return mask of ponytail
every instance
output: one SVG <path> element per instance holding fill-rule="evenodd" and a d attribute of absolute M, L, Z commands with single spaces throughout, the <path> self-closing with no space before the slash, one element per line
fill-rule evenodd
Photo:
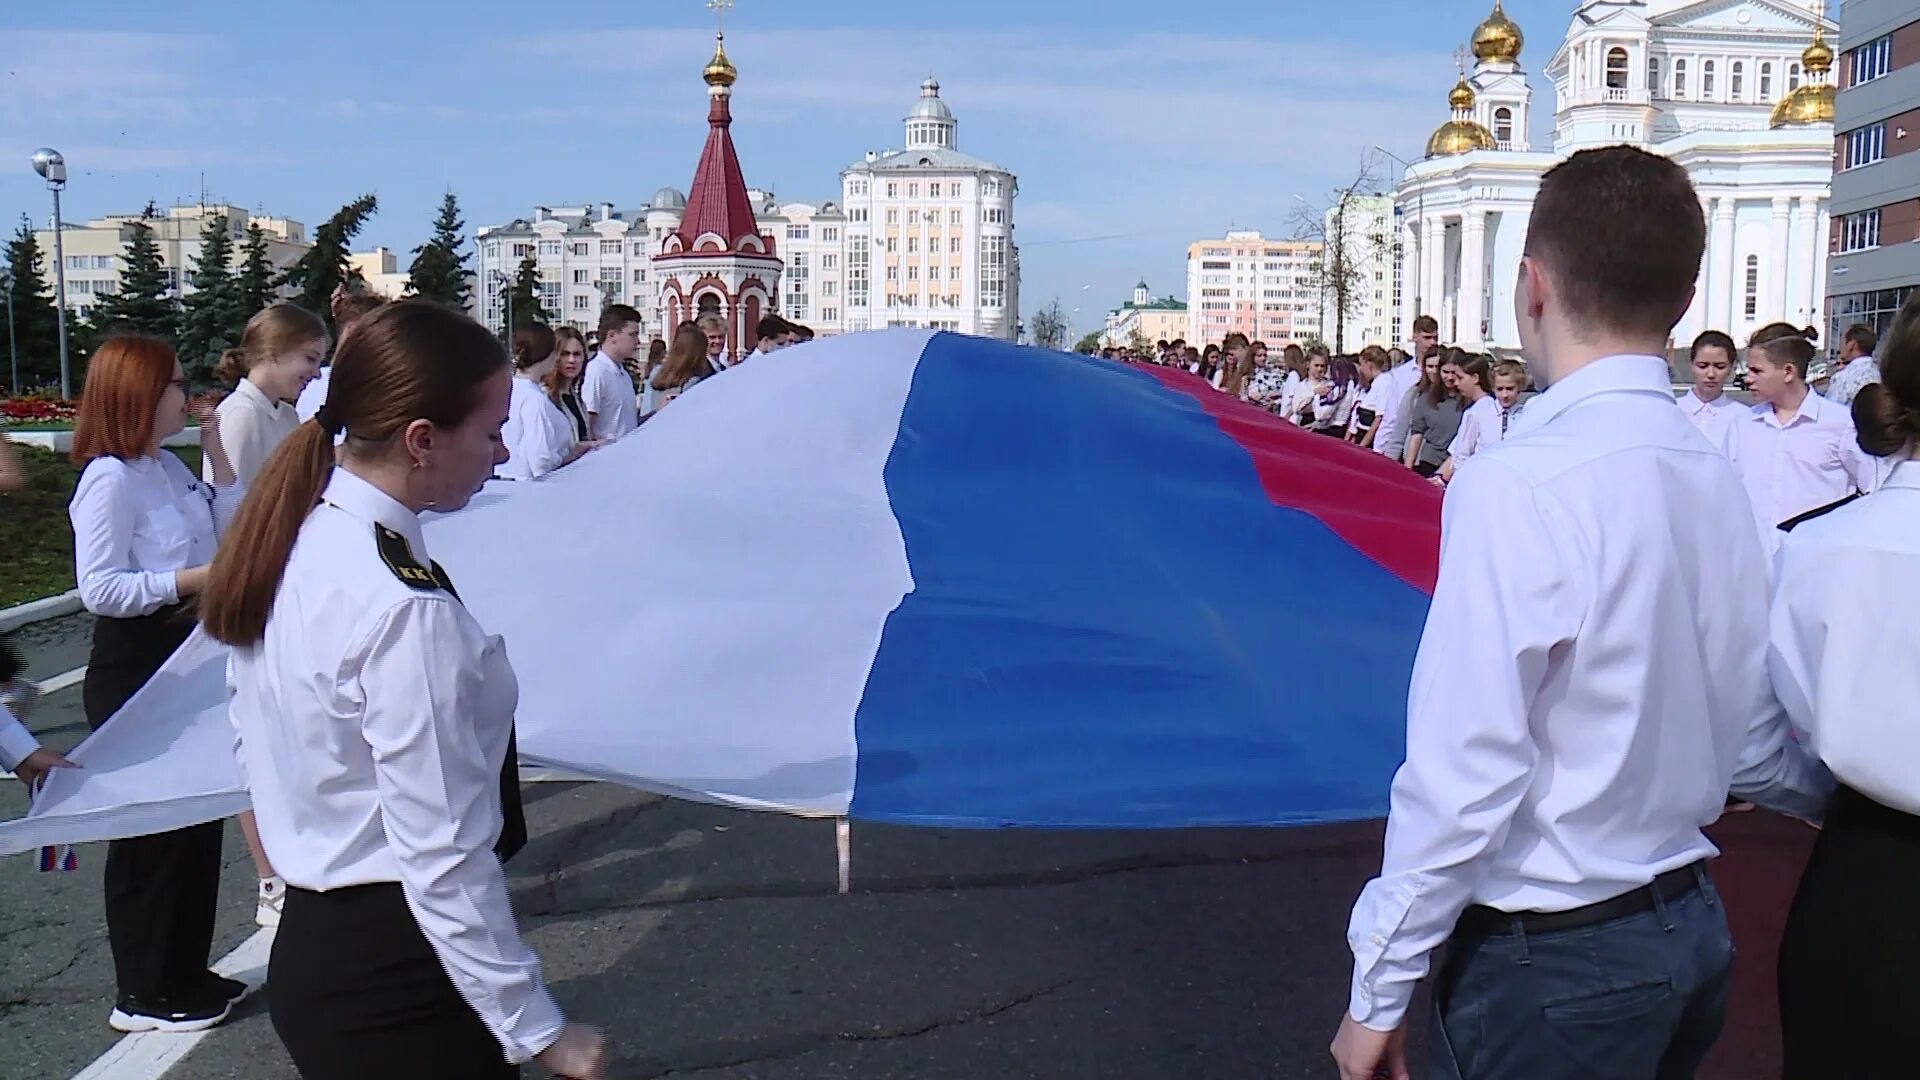
<path fill-rule="evenodd" d="M 252 484 L 236 518 L 218 548 L 200 604 L 202 625 L 211 637 L 231 646 L 246 647 L 260 643 L 296 538 L 308 515 L 318 504 L 334 464 L 334 439 L 318 422 L 309 419 L 279 445 Z"/>
<path fill-rule="evenodd" d="M 235 387 L 250 369 L 251 363 L 244 349 L 237 347 L 224 351 L 217 362 L 214 371 L 214 376 L 220 383 Z"/>

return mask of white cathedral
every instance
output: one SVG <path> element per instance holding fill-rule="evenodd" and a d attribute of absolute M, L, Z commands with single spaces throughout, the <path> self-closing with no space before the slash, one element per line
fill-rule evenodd
<path fill-rule="evenodd" d="M 1554 145 L 1535 148 L 1528 136 L 1532 91 L 1520 62 L 1524 36 L 1497 2 L 1470 39 L 1475 65 L 1448 94 L 1453 118 L 1440 126 L 1394 192 L 1400 237 L 1403 341 L 1417 313 L 1437 317 L 1442 340 L 1473 349 L 1518 349 L 1512 294 L 1530 209 L 1541 178 L 1554 164 L 1580 149 L 1628 142 L 1667 156 L 1684 166 L 1699 194 L 1708 229 L 1706 252 L 1693 303 L 1672 334 L 1681 348 L 1703 329 L 1722 329 L 1739 340 L 1768 321 L 1821 325 L 1826 277 L 1829 193 L 1834 166 L 1832 51 L 1824 38 L 1837 29 L 1819 0 L 1583 0 L 1545 70 L 1554 85 Z"/>

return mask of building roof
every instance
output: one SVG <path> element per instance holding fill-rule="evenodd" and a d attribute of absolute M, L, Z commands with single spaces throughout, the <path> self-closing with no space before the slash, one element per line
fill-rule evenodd
<path fill-rule="evenodd" d="M 950 109 L 938 95 L 940 87 L 938 81 L 930 77 L 921 85 L 921 95 L 907 115 L 905 120 L 928 119 L 947 122 L 952 122 L 954 118 Z"/>
<path fill-rule="evenodd" d="M 942 169 L 976 171 L 1008 172 L 1002 167 L 989 161 L 949 148 L 917 148 L 908 150 L 889 150 L 878 153 L 872 159 L 853 163 L 846 171 L 909 171 L 919 169 Z"/>
<path fill-rule="evenodd" d="M 735 148 L 730 135 L 730 93 L 726 85 L 714 84 L 710 98 L 709 131 L 686 200 L 686 207 L 678 232 L 687 251 L 693 250 L 699 236 L 710 233 L 720 236 L 731 251 L 742 237 L 758 234 L 755 209 L 749 197 Z"/>
<path fill-rule="evenodd" d="M 1189 307 L 1186 303 L 1172 296 L 1155 299 L 1146 304 L 1136 304 L 1130 301 L 1122 304 L 1119 311 L 1140 310 L 1186 311 Z"/>
<path fill-rule="evenodd" d="M 687 202 L 686 196 L 675 188 L 670 186 L 662 188 L 655 192 L 649 203 L 649 209 L 685 209 Z"/>

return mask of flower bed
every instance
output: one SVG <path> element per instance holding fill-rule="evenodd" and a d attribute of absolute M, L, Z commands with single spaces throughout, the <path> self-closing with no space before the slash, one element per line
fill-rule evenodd
<path fill-rule="evenodd" d="M 0 430 L 36 428 L 43 429 L 70 426 L 75 418 L 76 402 L 52 397 L 25 396 L 0 400 Z"/>

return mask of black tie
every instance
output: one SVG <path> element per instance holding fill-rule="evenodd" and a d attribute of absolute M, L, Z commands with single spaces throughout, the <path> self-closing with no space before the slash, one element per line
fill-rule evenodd
<path fill-rule="evenodd" d="M 1503 437 L 1507 434 L 1510 410 L 1504 407 L 1501 409 L 1502 425 L 1502 433 Z"/>
<path fill-rule="evenodd" d="M 518 775 L 517 737 L 514 728 L 510 725 L 508 743 L 500 774 L 500 802 L 502 814 L 502 827 L 494 849 L 497 857 L 503 864 L 520 851 L 526 844 L 528 837 Z M 458 601 L 459 596 L 449 576 L 437 562 L 430 562 L 431 569 L 441 586 Z"/>

